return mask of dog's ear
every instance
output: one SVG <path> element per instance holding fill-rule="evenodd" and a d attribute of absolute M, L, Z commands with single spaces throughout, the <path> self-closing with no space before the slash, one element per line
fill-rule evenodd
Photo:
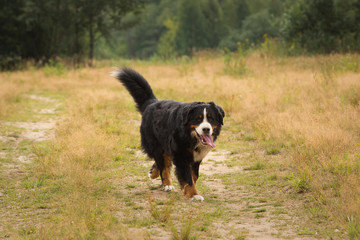
<path fill-rule="evenodd" d="M 214 109 L 218 116 L 219 122 L 220 120 L 221 125 L 223 125 L 223 118 L 225 117 L 225 113 L 223 109 L 219 106 L 217 105 L 212 101 L 210 102 L 209 103 L 211 107 L 212 108 Z"/>
<path fill-rule="evenodd" d="M 198 105 L 204 104 L 204 102 L 192 102 L 194 103 L 189 103 L 185 105 L 182 111 L 182 115 L 183 125 L 187 125 L 191 119 L 191 116 L 194 111 Z"/>

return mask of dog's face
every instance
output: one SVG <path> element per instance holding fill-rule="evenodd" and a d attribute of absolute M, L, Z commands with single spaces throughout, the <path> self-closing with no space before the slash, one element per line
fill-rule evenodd
<path fill-rule="evenodd" d="M 225 114 L 222 108 L 214 103 L 210 102 L 208 103 L 193 103 L 185 114 L 184 121 L 185 119 L 185 124 L 190 130 L 193 137 L 197 139 L 198 143 L 213 148 L 215 147 L 214 141 L 215 141 L 220 132 L 223 121 Z"/>

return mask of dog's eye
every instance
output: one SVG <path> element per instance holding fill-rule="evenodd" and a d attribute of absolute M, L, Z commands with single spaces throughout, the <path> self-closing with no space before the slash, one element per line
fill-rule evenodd
<path fill-rule="evenodd" d="M 212 120 L 213 118 L 210 114 L 207 116 L 208 120 Z"/>

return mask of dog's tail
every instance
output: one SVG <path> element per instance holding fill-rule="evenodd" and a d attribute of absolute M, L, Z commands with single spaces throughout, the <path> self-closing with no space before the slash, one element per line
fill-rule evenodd
<path fill-rule="evenodd" d="M 136 103 L 138 111 L 141 113 L 143 113 L 147 106 L 157 100 L 149 84 L 144 77 L 134 70 L 129 68 L 125 68 L 121 69 L 116 67 L 116 71 L 112 72 L 111 75 L 118 79 L 126 88 L 129 92 L 133 98 Z"/>

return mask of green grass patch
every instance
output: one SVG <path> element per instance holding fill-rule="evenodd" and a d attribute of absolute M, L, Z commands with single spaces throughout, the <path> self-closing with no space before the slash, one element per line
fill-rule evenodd
<path fill-rule="evenodd" d="M 125 188 L 128 189 L 136 188 L 136 185 L 132 184 L 126 184 Z"/>
<path fill-rule="evenodd" d="M 352 240 L 359 239 L 360 235 L 360 221 L 359 223 L 358 218 L 352 217 L 347 217 L 348 223 L 348 228 L 349 238 Z"/>
<path fill-rule="evenodd" d="M 266 209 L 264 208 L 260 208 L 262 209 L 257 209 L 252 212 L 254 213 L 261 213 L 266 212 Z"/>
<path fill-rule="evenodd" d="M 299 193 L 303 193 L 309 191 L 310 187 L 310 179 L 307 175 L 303 174 L 299 175 L 293 175 L 289 177 L 288 176 L 289 185 Z"/>
<path fill-rule="evenodd" d="M 245 141 L 255 141 L 258 139 L 256 137 L 251 135 L 246 135 L 248 136 L 244 136 L 243 139 Z"/>
<path fill-rule="evenodd" d="M 276 155 L 280 153 L 280 150 L 277 148 L 268 148 L 270 149 L 266 149 L 265 152 L 267 155 Z"/>
<path fill-rule="evenodd" d="M 257 218 L 263 218 L 266 216 L 263 214 L 257 213 L 256 215 L 255 213 L 255 218 L 259 219 Z"/>
<path fill-rule="evenodd" d="M 252 166 L 244 168 L 244 170 L 248 171 L 259 170 L 264 170 L 265 168 L 265 164 L 261 163 L 262 162 L 258 162 L 256 163 Z"/>

